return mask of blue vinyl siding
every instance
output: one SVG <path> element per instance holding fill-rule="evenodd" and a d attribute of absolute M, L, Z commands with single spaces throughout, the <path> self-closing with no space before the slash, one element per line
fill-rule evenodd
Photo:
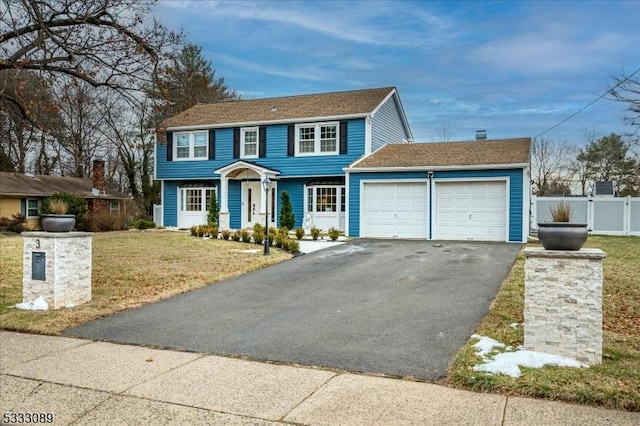
<path fill-rule="evenodd" d="M 164 181 L 163 208 L 163 216 L 164 226 L 173 227 L 177 227 L 178 195 L 178 187 L 181 182 L 177 181 Z"/>
<path fill-rule="evenodd" d="M 241 200 L 241 181 L 235 180 L 230 180 L 228 184 L 228 206 L 230 217 L 230 227 L 233 229 L 239 229 L 243 226 L 241 225 L 242 220 L 241 213 L 242 215 Z"/>
<path fill-rule="evenodd" d="M 365 119 L 348 120 L 348 154 L 304 157 L 287 156 L 287 125 L 272 125 L 266 127 L 267 135 L 267 154 L 265 158 L 254 159 L 248 160 L 280 172 L 280 176 L 287 177 L 320 176 L 343 175 L 342 168 L 347 166 L 363 155 L 365 147 Z M 216 160 L 186 161 L 166 161 L 166 145 L 157 144 L 156 169 L 157 179 L 197 179 L 218 177 L 213 171 L 240 159 L 233 159 L 233 128 L 216 129 Z"/>
<path fill-rule="evenodd" d="M 403 179 L 424 179 L 426 176 L 426 172 L 419 171 L 415 172 L 399 172 L 349 173 L 348 192 L 349 217 L 347 218 L 349 226 L 349 235 L 355 237 L 360 236 L 360 228 L 359 230 L 361 212 L 360 207 L 360 182 L 363 180 L 380 180 Z"/>
<path fill-rule="evenodd" d="M 510 169 L 505 170 L 465 171 L 444 171 L 434 172 L 434 179 L 472 178 L 489 177 L 509 177 L 509 233 L 508 240 L 514 242 L 521 242 L 523 237 L 522 233 L 523 223 L 523 169 Z M 360 184 L 361 180 L 374 180 L 407 179 L 425 179 L 427 170 L 415 172 L 363 173 L 349 173 L 349 234 L 356 237 L 360 235 Z"/>
<path fill-rule="evenodd" d="M 371 136 L 372 142 L 372 153 L 386 144 L 392 144 L 406 142 L 409 137 L 409 131 L 405 127 L 396 95 L 391 97 L 380 107 L 371 120 L 372 132 Z"/>
<path fill-rule="evenodd" d="M 289 195 L 295 217 L 295 227 L 301 227 L 304 219 L 304 185 L 307 183 L 308 179 L 283 179 L 278 181 L 277 185 L 278 193 L 278 198 L 277 202 L 278 208 L 278 213 L 276 218 L 277 226 L 280 226 L 279 219 L 281 204 L 281 195 L 282 191 L 287 191 Z"/>

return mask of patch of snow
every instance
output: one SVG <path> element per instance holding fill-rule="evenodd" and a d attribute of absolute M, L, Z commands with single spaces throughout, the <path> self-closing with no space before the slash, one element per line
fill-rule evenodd
<path fill-rule="evenodd" d="M 16 304 L 16 309 L 27 310 L 48 310 L 49 306 L 43 296 L 39 296 L 35 301 L 29 302 L 25 302 Z"/>
<path fill-rule="evenodd" d="M 511 326 L 509 327 L 516 329 L 521 325 L 518 323 L 513 323 L 509 325 Z"/>
<path fill-rule="evenodd" d="M 248 249 L 246 250 L 231 250 L 234 252 L 243 253 L 247 253 L 254 254 L 259 252 L 261 250 L 255 249 Z"/>
<path fill-rule="evenodd" d="M 512 351 L 512 347 L 507 347 L 502 343 L 488 337 L 474 334 L 470 337 L 480 339 L 474 346 L 479 356 L 483 359 L 482 363 L 474 366 L 473 370 L 493 374 L 504 374 L 514 377 L 519 377 L 521 374 L 520 366 L 531 368 L 540 368 L 547 365 L 554 366 L 580 368 L 586 368 L 588 366 L 570 358 L 557 355 L 534 351 L 524 350 L 520 345 L 516 351 Z M 504 349 L 507 351 L 492 356 L 488 356 L 496 348 Z"/>

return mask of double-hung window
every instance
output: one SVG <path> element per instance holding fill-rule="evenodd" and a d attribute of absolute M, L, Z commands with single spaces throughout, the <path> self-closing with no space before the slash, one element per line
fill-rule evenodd
<path fill-rule="evenodd" d="M 249 128 L 241 128 L 241 158 L 258 158 L 258 127 L 253 127 Z"/>
<path fill-rule="evenodd" d="M 323 155 L 329 155 L 338 154 L 339 142 L 339 123 L 335 122 L 327 123 L 303 124 L 296 126 L 296 155 L 300 156 Z"/>
<path fill-rule="evenodd" d="M 26 216 L 27 218 L 31 218 L 38 217 L 39 215 L 39 203 L 37 199 L 27 199 L 26 202 Z"/>
<path fill-rule="evenodd" d="M 174 134 L 175 139 L 174 150 L 174 159 L 178 161 L 183 160 L 203 160 L 208 159 L 208 135 L 206 131 L 204 132 L 187 132 Z"/>

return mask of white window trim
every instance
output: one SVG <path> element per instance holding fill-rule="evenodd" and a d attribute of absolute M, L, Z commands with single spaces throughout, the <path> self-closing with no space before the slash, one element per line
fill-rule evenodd
<path fill-rule="evenodd" d="M 187 187 L 185 188 L 178 188 L 179 192 L 178 197 L 178 211 L 181 213 L 208 212 L 208 205 L 206 202 L 206 191 L 210 190 L 213 191 L 213 196 L 217 197 L 217 187 Z M 198 190 L 202 193 L 200 194 L 201 200 L 201 210 L 185 210 L 185 194 L 187 190 Z"/>
<path fill-rule="evenodd" d="M 339 155 L 340 145 L 340 122 L 336 121 L 334 122 L 302 123 L 295 126 L 295 156 L 316 156 L 335 155 Z M 336 126 L 336 147 L 335 151 L 321 152 L 321 139 L 320 128 L 324 126 Z M 314 127 L 314 152 L 300 152 L 300 148 L 299 129 L 305 127 Z"/>
<path fill-rule="evenodd" d="M 240 158 L 245 159 L 255 159 L 259 157 L 259 127 L 248 127 L 244 128 L 241 128 L 240 133 Z M 256 154 L 250 155 L 245 154 L 245 133 L 255 131 L 256 135 Z"/>
<path fill-rule="evenodd" d="M 207 131 L 195 131 L 193 132 L 178 132 L 173 134 L 173 161 L 197 161 L 208 160 L 209 156 L 209 136 Z M 189 134 L 189 156 L 184 158 L 179 158 L 177 152 L 178 154 L 178 148 L 177 141 L 179 135 Z M 206 151 L 204 156 L 200 157 L 194 157 L 195 145 L 195 134 L 205 134 L 205 141 L 206 139 L 205 148 Z"/>
<path fill-rule="evenodd" d="M 29 199 L 26 199 L 26 204 L 25 215 L 27 219 L 29 219 L 38 218 L 39 216 L 40 200 L 31 198 L 27 198 Z M 29 213 L 29 201 L 35 201 L 36 203 L 36 215 L 34 216 L 30 216 Z"/>
<path fill-rule="evenodd" d="M 118 214 L 120 211 L 120 201 L 118 200 L 110 200 L 109 205 L 110 214 L 111 213 L 117 212 Z M 114 202 L 117 206 L 117 208 L 113 208 Z"/>
<path fill-rule="evenodd" d="M 345 197 L 345 211 L 342 210 L 342 194 L 346 194 L 346 185 L 320 185 L 306 186 L 305 184 L 304 201 L 305 215 L 309 213 L 313 214 L 322 213 L 334 213 L 345 214 L 347 205 L 346 196 Z M 317 188 L 336 188 L 336 211 L 317 211 Z M 309 204 L 309 189 L 312 189 L 312 197 L 311 201 L 312 207 L 312 211 L 308 210 Z"/>

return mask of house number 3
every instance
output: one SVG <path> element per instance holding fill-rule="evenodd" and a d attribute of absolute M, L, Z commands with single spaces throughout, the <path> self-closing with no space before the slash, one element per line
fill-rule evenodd
<path fill-rule="evenodd" d="M 35 241 L 35 248 L 38 249 L 40 248 L 40 241 L 41 240 L 37 239 Z"/>

